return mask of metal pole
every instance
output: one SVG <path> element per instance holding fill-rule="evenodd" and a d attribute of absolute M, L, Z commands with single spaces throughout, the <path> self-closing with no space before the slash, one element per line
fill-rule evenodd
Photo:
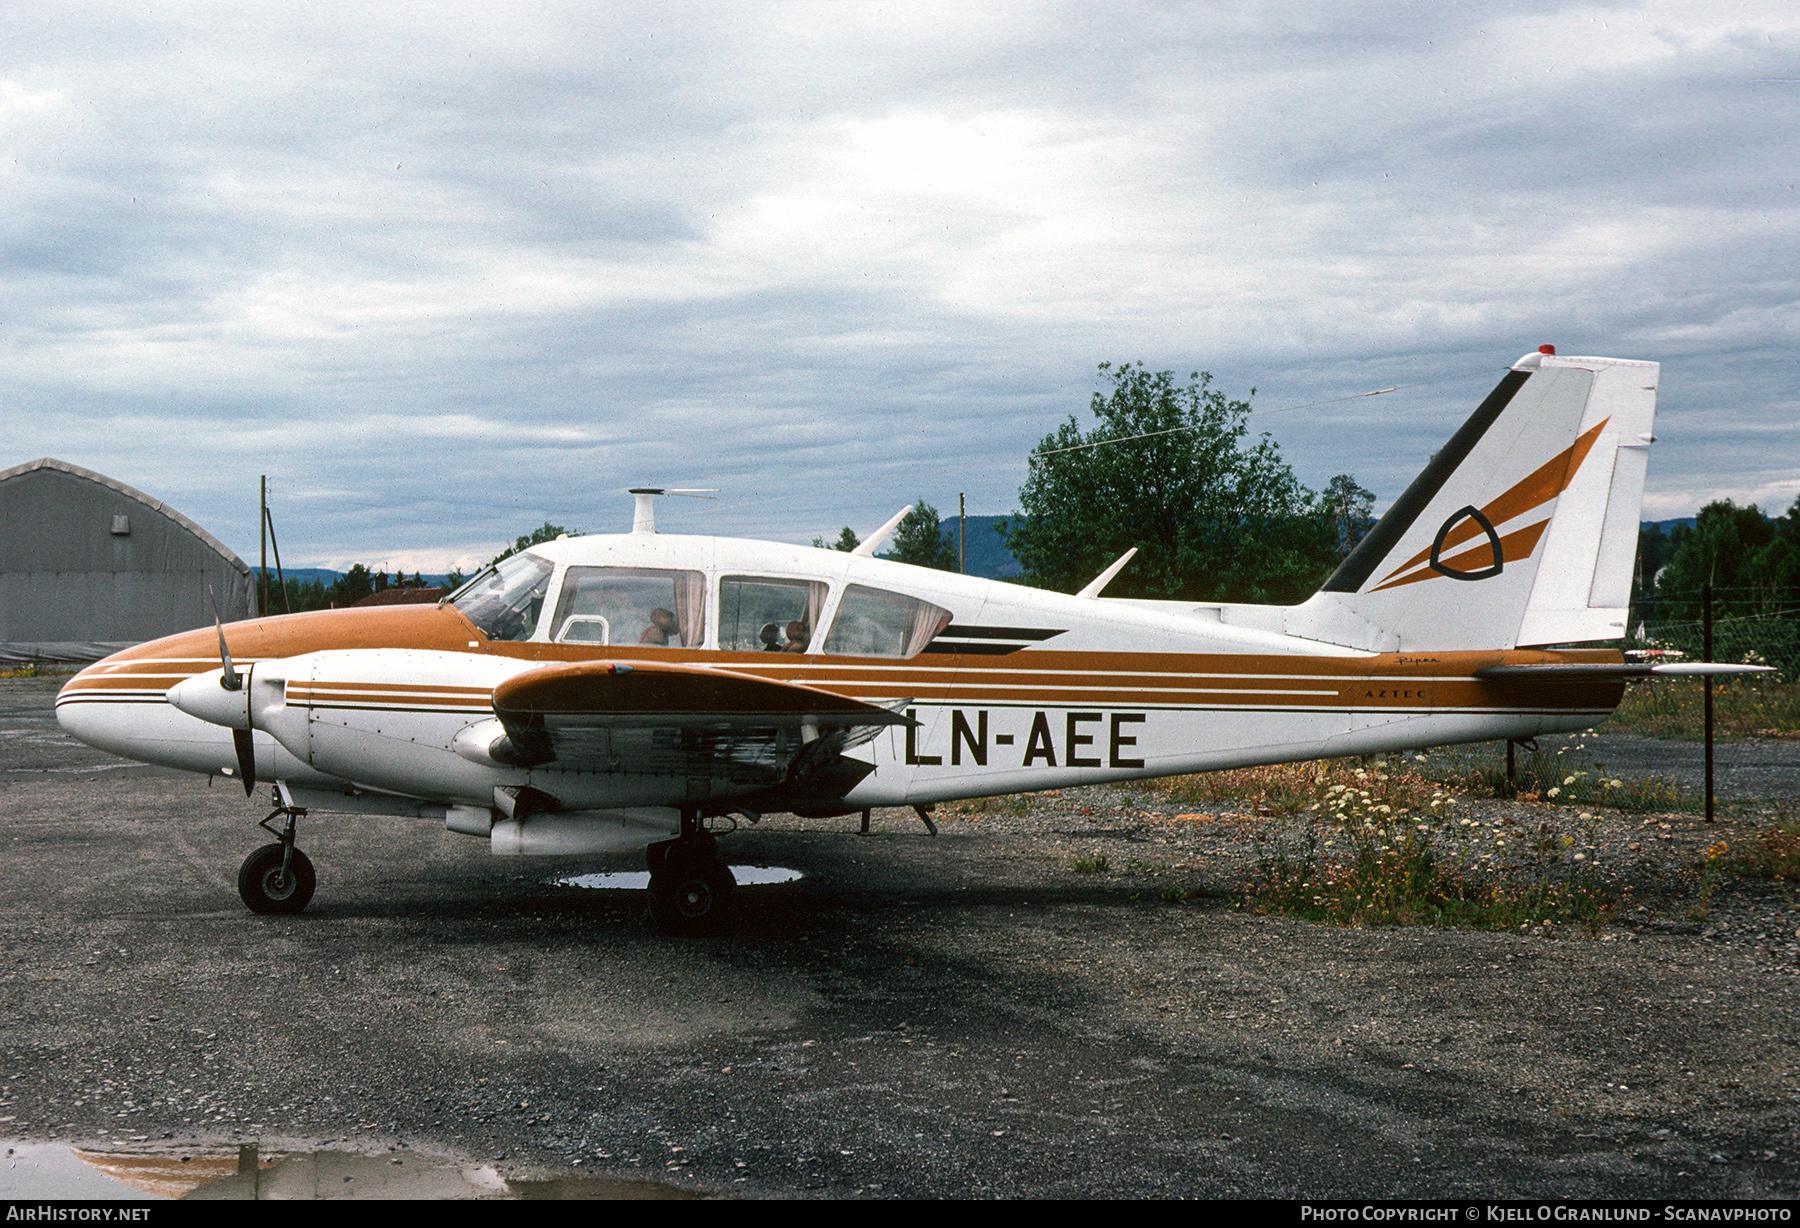
<path fill-rule="evenodd" d="M 1714 709 L 1713 678 L 1709 673 L 1704 680 L 1705 801 L 1705 822 L 1714 822 Z M 1709 663 L 1714 660 L 1713 627 L 1713 587 L 1709 584 L 1703 587 L 1703 617 L 1704 659 Z"/>
<path fill-rule="evenodd" d="M 265 506 L 264 515 L 265 525 L 270 543 L 273 548 L 279 590 L 283 597 L 284 613 L 292 613 L 291 600 L 285 587 L 285 577 L 280 558 L 278 539 L 273 527 L 272 514 Z"/>
<path fill-rule="evenodd" d="M 959 492 L 959 567 L 962 574 L 967 574 L 966 561 L 966 509 L 965 496 L 963 492 Z"/>
<path fill-rule="evenodd" d="M 257 616 L 262 617 L 268 609 L 266 597 L 266 576 L 268 563 L 267 542 L 267 508 L 266 475 L 262 475 L 260 481 L 259 535 L 261 543 L 258 587 Z"/>

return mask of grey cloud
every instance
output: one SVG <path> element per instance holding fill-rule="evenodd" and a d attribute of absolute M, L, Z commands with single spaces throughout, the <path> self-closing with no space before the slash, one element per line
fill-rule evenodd
<path fill-rule="evenodd" d="M 9 208 L 0 225 L 9 432 L 28 453 L 65 455 L 165 497 L 237 545 L 254 541 L 254 479 L 274 473 L 286 550 L 303 558 L 483 557 L 542 518 L 592 529 L 630 515 L 620 487 L 642 481 L 724 486 L 720 499 L 668 510 L 670 525 L 804 540 L 848 522 L 865 531 L 913 496 L 1006 512 L 1030 447 L 1068 413 L 1084 414 L 1098 360 L 1213 371 L 1234 395 L 1257 383 L 1265 409 L 1462 372 L 1493 372 L 1536 343 L 1668 360 L 1654 490 L 1763 490 L 1791 403 L 1793 293 L 1792 86 L 1752 80 L 1795 73 L 1796 32 L 1747 6 L 1734 27 L 1629 3 L 1573 10 L 1545 1 L 1492 7 L 1337 4 L 954 7 L 894 12 L 840 5 L 619 7 L 109 8 L 6 16 L 18 93 L 0 92 Z M 1482 378 L 1261 420 L 1311 484 L 1347 469 L 1390 498 L 1483 392 Z M 880 158 L 916 156 L 933 182 L 887 182 Z M 968 137 L 968 164 L 937 165 L 930 141 Z"/>

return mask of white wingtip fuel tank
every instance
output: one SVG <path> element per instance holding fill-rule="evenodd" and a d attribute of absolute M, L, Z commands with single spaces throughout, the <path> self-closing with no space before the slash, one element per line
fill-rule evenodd
<path fill-rule="evenodd" d="M 708 823 L 776 810 L 821 816 L 955 799 L 1584 728 L 1609 712 L 1638 668 L 1614 650 L 1519 646 L 1619 639 L 1655 402 L 1656 364 L 1538 354 L 1520 360 L 1315 596 L 1296 608 L 1111 600 L 1097 596 L 1120 563 L 1074 596 L 934 571 L 849 552 L 655 532 L 651 489 L 639 488 L 636 532 L 547 542 L 503 559 L 436 607 L 316 613 L 202 629 L 130 650 L 80 673 L 58 696 L 58 716 L 75 736 L 129 758 L 274 782 L 281 838 L 246 861 L 239 894 L 256 911 L 298 911 L 311 893 L 311 868 L 294 844 L 297 821 L 310 811 L 415 815 L 488 840 L 497 854 L 646 848 L 654 914 L 672 933 L 712 933 L 728 922 L 733 886 Z"/>

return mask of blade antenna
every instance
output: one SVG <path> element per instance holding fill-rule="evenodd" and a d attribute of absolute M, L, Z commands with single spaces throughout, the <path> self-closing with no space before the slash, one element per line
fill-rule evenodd
<path fill-rule="evenodd" d="M 862 557 L 873 557 L 875 550 L 886 541 L 914 506 L 910 504 L 903 508 L 850 552 Z"/>
<path fill-rule="evenodd" d="M 626 492 L 634 496 L 635 504 L 633 534 L 655 534 L 654 498 L 659 495 L 671 495 L 688 497 L 709 498 L 719 491 L 715 488 L 701 488 L 681 489 L 659 488 L 631 488 Z"/>

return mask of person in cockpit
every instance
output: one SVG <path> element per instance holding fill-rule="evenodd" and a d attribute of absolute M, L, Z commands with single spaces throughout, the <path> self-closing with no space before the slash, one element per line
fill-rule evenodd
<path fill-rule="evenodd" d="M 639 644 L 664 645 L 679 640 L 679 627 L 674 613 L 668 609 L 658 607 L 651 612 L 651 625 L 640 635 Z"/>

